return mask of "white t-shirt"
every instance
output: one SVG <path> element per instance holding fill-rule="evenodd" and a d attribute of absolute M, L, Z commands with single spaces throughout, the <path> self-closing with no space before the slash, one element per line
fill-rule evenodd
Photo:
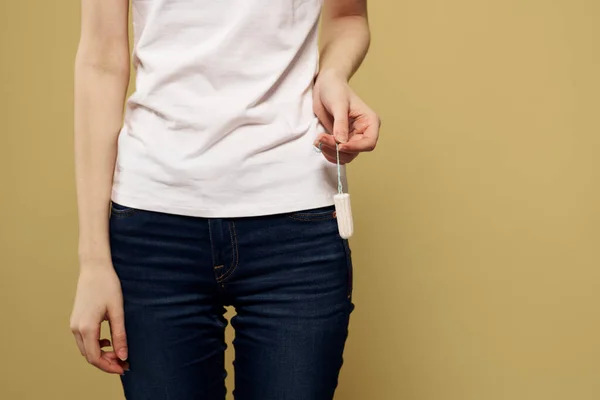
<path fill-rule="evenodd" d="M 312 111 L 312 85 L 318 66 L 317 30 L 323 0 L 133 0 L 134 48 L 133 59 L 137 72 L 136 91 L 128 100 L 124 125 L 120 134 L 112 200 L 122 205 L 153 211 L 201 217 L 235 217 L 275 214 L 332 205 L 337 186 L 336 166 L 328 162 L 312 147 L 316 137 L 325 131 Z"/>

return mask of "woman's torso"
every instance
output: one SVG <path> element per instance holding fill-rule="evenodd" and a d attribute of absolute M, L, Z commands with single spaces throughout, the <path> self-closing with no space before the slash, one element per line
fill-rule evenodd
<path fill-rule="evenodd" d="M 323 130 L 312 110 L 312 82 L 318 67 L 317 29 L 322 0 L 133 0 L 134 46 L 133 60 L 137 71 L 136 90 L 128 101 L 125 121 L 119 140 L 119 150 L 112 199 L 123 205 L 156 211 L 205 217 L 228 217 L 262 215 L 331 205 L 336 186 L 336 169 L 313 150 L 312 143 Z"/>

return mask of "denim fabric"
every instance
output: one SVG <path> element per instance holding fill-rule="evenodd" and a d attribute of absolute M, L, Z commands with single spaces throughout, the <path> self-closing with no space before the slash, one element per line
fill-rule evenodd
<path fill-rule="evenodd" d="M 113 262 L 122 285 L 129 352 L 130 369 L 122 378 L 126 399 L 134 400 L 225 400 L 224 331 L 227 323 L 224 306 L 235 306 L 236 313 L 231 322 L 235 332 L 235 400 L 331 400 L 336 389 L 352 309 L 352 265 L 348 242 L 339 237 L 333 207 L 260 217 L 224 219 L 206 219 L 139 210 L 113 204 L 110 222 L 110 237 Z"/>

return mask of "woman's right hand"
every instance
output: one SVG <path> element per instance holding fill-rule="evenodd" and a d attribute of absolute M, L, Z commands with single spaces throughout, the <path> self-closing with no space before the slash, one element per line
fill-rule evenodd
<path fill-rule="evenodd" d="M 71 328 L 80 351 L 89 363 L 108 373 L 123 374 L 128 368 L 127 360 L 128 352 L 125 330 L 121 284 L 111 262 L 102 265 L 82 265 L 78 281 L 74 305 L 71 317 Z M 112 345 L 109 339 L 100 339 L 101 325 L 104 320 L 109 320 L 113 351 L 101 350 Z"/>

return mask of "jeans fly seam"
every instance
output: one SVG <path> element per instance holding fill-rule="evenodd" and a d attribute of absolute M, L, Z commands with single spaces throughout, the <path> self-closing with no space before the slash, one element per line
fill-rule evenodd
<path fill-rule="evenodd" d="M 235 229 L 235 225 L 232 220 L 230 223 L 230 235 L 232 247 L 232 265 L 230 269 L 221 276 L 218 280 L 219 282 L 223 282 L 234 272 L 237 267 L 239 263 L 239 253 L 238 248 L 237 237 Z"/>
<path fill-rule="evenodd" d="M 208 220 L 209 237 L 210 241 L 211 255 L 215 279 L 218 284 L 219 280 L 219 277 L 217 273 L 217 269 L 218 270 L 220 266 L 215 266 L 216 262 L 215 257 L 215 250 L 214 246 L 212 230 L 211 226 L 211 222 L 212 221 Z"/>

